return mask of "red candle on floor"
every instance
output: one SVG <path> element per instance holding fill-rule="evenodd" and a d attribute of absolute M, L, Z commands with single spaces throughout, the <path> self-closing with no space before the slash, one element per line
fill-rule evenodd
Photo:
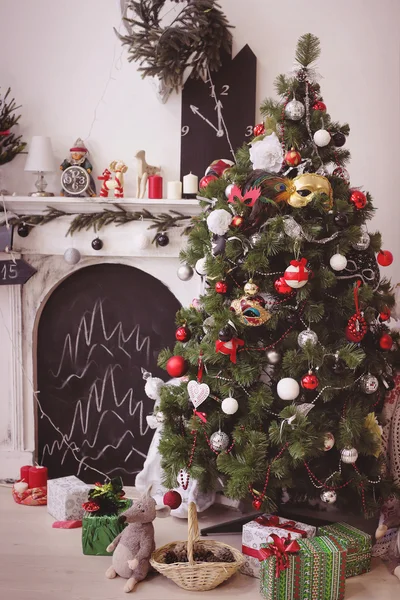
<path fill-rule="evenodd" d="M 30 468 L 29 475 L 29 488 L 33 488 L 45 486 L 47 485 L 47 475 L 48 471 L 46 467 L 36 466 Z"/>
<path fill-rule="evenodd" d="M 149 199 L 163 199 L 163 178 L 158 175 L 153 175 L 148 177 L 148 195 Z"/>
<path fill-rule="evenodd" d="M 29 472 L 32 467 L 32 465 L 25 465 L 27 466 L 22 466 L 20 469 L 20 480 L 24 480 L 27 484 L 29 481 Z"/>

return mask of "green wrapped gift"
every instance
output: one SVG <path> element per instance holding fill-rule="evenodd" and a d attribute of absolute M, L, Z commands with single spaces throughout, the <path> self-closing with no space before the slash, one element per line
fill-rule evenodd
<path fill-rule="evenodd" d="M 371 536 L 356 528 L 345 523 L 337 523 L 321 527 L 318 529 L 319 535 L 330 536 L 339 541 L 347 550 L 347 557 L 346 578 L 362 574 L 371 571 L 372 543 Z"/>
<path fill-rule="evenodd" d="M 266 558 L 261 562 L 260 579 L 260 591 L 266 600 L 344 600 L 345 589 L 346 550 L 333 538 L 325 536 L 308 539 L 284 540 L 284 545 L 298 544 L 299 550 L 295 552 L 289 552 L 284 558 L 281 552 L 277 551 L 277 545 L 274 537 L 274 543 L 262 546 Z"/>
<path fill-rule="evenodd" d="M 99 556 L 111 554 L 106 551 L 107 546 L 121 533 L 127 524 L 118 522 L 119 514 L 123 512 L 132 505 L 132 500 L 125 500 L 124 505 L 120 507 L 118 514 L 114 515 L 110 515 L 96 516 L 95 514 L 88 512 L 85 513 L 82 521 L 82 544 L 83 554 L 88 555 L 95 555 Z"/>

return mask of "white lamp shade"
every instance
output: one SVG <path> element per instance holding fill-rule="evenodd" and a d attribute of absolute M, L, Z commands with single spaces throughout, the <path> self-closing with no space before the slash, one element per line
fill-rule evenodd
<path fill-rule="evenodd" d="M 41 136 L 33 136 L 30 143 L 28 155 L 25 166 L 25 171 L 36 172 L 53 172 L 55 169 L 55 163 L 51 140 L 49 137 Z"/>

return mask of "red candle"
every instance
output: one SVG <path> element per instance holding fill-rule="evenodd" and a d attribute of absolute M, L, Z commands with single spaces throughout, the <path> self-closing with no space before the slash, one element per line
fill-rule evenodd
<path fill-rule="evenodd" d="M 20 480 L 22 480 L 26 482 L 27 484 L 29 481 L 29 472 L 32 467 L 32 465 L 25 465 L 27 466 L 22 466 L 20 469 Z"/>
<path fill-rule="evenodd" d="M 48 471 L 46 467 L 36 466 L 30 468 L 29 475 L 29 488 L 33 488 L 45 486 L 47 485 L 47 473 Z"/>
<path fill-rule="evenodd" d="M 163 195 L 163 178 L 158 175 L 153 175 L 148 178 L 149 187 L 148 185 L 148 195 L 149 199 L 162 199 Z"/>

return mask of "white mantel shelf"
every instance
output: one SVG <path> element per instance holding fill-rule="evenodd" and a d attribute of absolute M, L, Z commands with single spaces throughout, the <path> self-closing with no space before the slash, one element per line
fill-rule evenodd
<path fill-rule="evenodd" d="M 70 214 L 83 213 L 91 213 L 100 212 L 105 209 L 119 211 L 118 205 L 128 212 L 133 212 L 144 209 L 158 213 L 173 210 L 181 212 L 186 215 L 192 215 L 199 214 L 201 210 L 198 200 L 191 200 L 147 199 L 125 198 L 120 202 L 104 202 L 101 198 L 88 199 L 90 198 L 50 197 L 10 196 L 3 196 L 6 209 L 19 215 L 36 214 L 43 214 L 50 206 Z"/>

